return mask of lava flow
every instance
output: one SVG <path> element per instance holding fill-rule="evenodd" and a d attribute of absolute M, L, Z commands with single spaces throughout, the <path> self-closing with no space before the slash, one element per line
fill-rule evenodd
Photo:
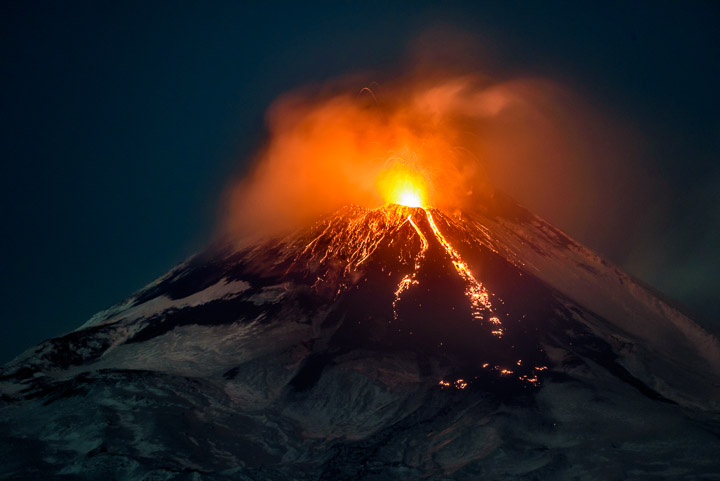
<path fill-rule="evenodd" d="M 427 190 L 425 180 L 421 174 L 401 165 L 395 165 L 385 173 L 378 183 L 381 191 L 389 202 L 404 206 L 423 209 L 429 225 L 436 239 L 446 252 L 459 276 L 464 280 L 467 286 L 465 293 L 470 302 L 473 318 L 477 320 L 485 320 L 484 312 L 492 313 L 492 307 L 487 290 L 473 275 L 468 266 L 439 229 L 433 217 L 431 210 L 423 199 Z M 400 299 L 401 294 L 412 286 L 419 284 L 416 278 L 420 264 L 429 245 L 425 236 L 412 218 L 412 214 L 407 214 L 407 220 L 412 226 L 422 241 L 422 249 L 416 259 L 414 272 L 404 277 L 400 282 L 395 292 L 394 308 Z M 491 334 L 501 337 L 503 332 L 499 318 L 492 315 L 489 320 L 495 327 Z M 398 312 L 394 309 L 396 317 Z"/>
<path fill-rule="evenodd" d="M 416 278 L 422 260 L 428 248 L 429 244 L 425 236 L 417 225 L 412 219 L 412 214 L 408 214 L 407 220 L 412 226 L 422 241 L 422 245 L 420 253 L 416 258 L 413 273 L 405 276 L 403 278 L 400 282 L 395 292 L 395 299 L 393 302 L 393 308 L 394 318 L 397 319 L 397 303 L 399 302 L 401 294 L 411 286 L 419 284 Z M 412 200 L 416 200 L 416 197 L 411 192 L 407 197 Z"/>
<path fill-rule="evenodd" d="M 483 311 L 492 312 L 492 307 L 487 290 L 473 275 L 469 269 L 467 264 L 463 261 L 458 253 L 441 233 L 434 220 L 429 209 L 424 209 L 430 226 L 437 239 L 446 251 L 459 275 L 464 279 L 467 284 L 466 294 L 470 300 L 474 318 L 478 320 L 484 320 Z M 495 316 L 491 316 L 488 320 L 497 327 L 491 332 L 495 335 L 501 338 L 503 331 L 499 318 Z"/>
<path fill-rule="evenodd" d="M 446 252 L 459 276 L 464 280 L 467 286 L 465 293 L 469 300 L 472 311 L 473 318 L 477 320 L 484 320 L 486 312 L 492 313 L 492 307 L 487 289 L 472 274 L 467 264 L 462 259 L 459 254 L 441 232 L 434 219 L 430 209 L 421 206 L 433 233 L 436 239 Z M 423 247 L 416 260 L 414 272 L 401 280 L 395 293 L 396 298 L 394 304 L 398 302 L 402 293 L 413 285 L 417 285 L 416 275 L 429 244 L 425 236 L 409 214 L 407 219 L 421 239 Z M 491 334 L 501 337 L 503 332 L 499 318 L 492 315 L 489 320 L 495 327 Z"/>
<path fill-rule="evenodd" d="M 387 204 L 374 209 L 350 208 L 326 221 L 311 241 L 306 243 L 299 256 L 308 256 L 321 265 L 330 259 L 343 259 L 345 274 L 357 269 L 375 252 L 384 241 L 392 242 L 401 235 L 406 237 L 408 231 L 403 229 L 408 224 L 419 239 L 419 248 L 400 249 L 400 258 L 413 262 L 413 271 L 403 276 L 395 289 L 393 307 L 394 319 L 398 318 L 397 306 L 403 294 L 412 287 L 419 284 L 418 275 L 431 243 L 435 242 L 442 248 L 465 285 L 465 295 L 468 299 L 473 319 L 491 322 L 493 336 L 502 337 L 504 332 L 501 321 L 494 314 L 487 289 L 472 273 L 468 265 L 440 229 L 433 215 L 433 209 L 426 200 L 426 182 L 421 174 L 403 166 L 396 165 L 384 172 L 379 178 L 378 188 Z M 428 226 L 420 226 L 422 217 L 417 216 L 424 216 Z M 318 282 L 325 281 L 319 276 Z"/>

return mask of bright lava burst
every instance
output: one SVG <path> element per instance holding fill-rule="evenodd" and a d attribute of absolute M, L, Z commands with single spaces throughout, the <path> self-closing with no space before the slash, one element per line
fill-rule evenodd
<path fill-rule="evenodd" d="M 401 193 L 397 203 L 404 206 L 413 207 L 422 207 L 422 202 L 419 196 L 416 192 L 410 191 L 406 191 Z"/>
<path fill-rule="evenodd" d="M 414 208 L 426 208 L 427 186 L 427 182 L 422 174 L 402 163 L 396 163 L 391 167 L 383 171 L 379 176 L 377 182 L 377 187 L 386 202 Z"/>

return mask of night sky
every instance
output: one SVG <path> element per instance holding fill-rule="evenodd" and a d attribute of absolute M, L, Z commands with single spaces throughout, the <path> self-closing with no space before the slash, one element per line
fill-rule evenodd
<path fill-rule="evenodd" d="M 277 96 L 300 86 L 355 72 L 375 72 L 384 77 L 405 61 L 417 37 L 432 29 L 467 32 L 484 39 L 488 61 L 504 74 L 529 73 L 563 82 L 590 103 L 621 118 L 636 134 L 645 177 L 636 179 L 639 190 L 653 192 L 642 205 L 628 205 L 615 224 L 612 215 L 588 230 L 559 225 L 584 244 L 671 297 L 705 327 L 720 333 L 720 196 L 720 4 L 713 2 L 586 3 L 443 2 L 337 2 L 322 5 L 251 2 L 3 2 L 0 7 L 0 123 L 0 149 L 3 211 L 0 361 L 8 360 L 33 344 L 76 328 L 96 312 L 123 299 L 199 249 L 211 238 L 221 198 L 231 177 L 242 171 L 250 154 L 263 142 L 264 112 Z M 612 243 L 604 242 L 606 231 L 618 231 Z M 537 212 L 552 221 L 553 212 Z"/>

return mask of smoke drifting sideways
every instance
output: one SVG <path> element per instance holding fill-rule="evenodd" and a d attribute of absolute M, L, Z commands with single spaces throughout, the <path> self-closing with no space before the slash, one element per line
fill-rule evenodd
<path fill-rule="evenodd" d="M 344 79 L 315 88 L 300 89 L 279 98 L 267 112 L 268 138 L 247 174 L 229 189 L 226 228 L 239 239 L 276 235 L 301 227 L 350 203 L 376 208 L 389 200 L 383 191 L 390 178 L 420 179 L 426 204 L 449 212 L 472 209 L 494 188 L 499 188 L 566 229 L 581 230 L 589 215 L 597 222 L 621 209 L 622 196 L 610 195 L 629 176 L 624 149 L 628 144 L 625 132 L 590 109 L 578 97 L 555 82 L 529 77 L 498 81 L 486 74 L 477 72 L 458 74 L 409 75 L 377 85 Z"/>

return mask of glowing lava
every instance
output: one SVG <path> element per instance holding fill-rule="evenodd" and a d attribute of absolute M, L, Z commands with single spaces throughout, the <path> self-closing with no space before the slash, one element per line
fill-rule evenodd
<path fill-rule="evenodd" d="M 422 173 L 402 162 L 396 162 L 393 166 L 382 171 L 378 177 L 377 182 L 377 188 L 380 193 L 386 202 L 392 204 L 397 204 L 408 207 L 419 207 L 423 208 L 427 207 L 427 183 Z"/>
<path fill-rule="evenodd" d="M 435 222 L 430 209 L 422 207 L 429 225 L 436 239 L 446 252 L 459 276 L 464 280 L 467 286 L 465 293 L 469 300 L 472 311 L 473 318 L 481 321 L 485 319 L 484 313 L 492 313 L 492 307 L 487 289 L 473 275 L 468 266 L 462 259 L 460 255 L 452 246 L 442 233 Z M 395 300 L 392 305 L 395 308 L 400 298 L 401 294 L 412 286 L 419 284 L 415 277 L 429 245 L 427 239 L 413 219 L 411 213 L 407 219 L 421 239 L 422 243 L 422 249 L 416 260 L 414 272 L 401 280 L 395 292 Z M 493 316 L 488 319 L 494 328 L 491 333 L 500 338 L 504 334 L 499 317 Z M 395 319 L 398 315 L 395 309 Z"/>
<path fill-rule="evenodd" d="M 470 302 L 473 318 L 477 320 L 485 320 L 485 313 L 492 313 L 492 308 L 486 288 L 474 277 L 469 268 L 459 254 L 441 232 L 434 219 L 425 197 L 427 190 L 427 183 L 421 172 L 413 169 L 405 163 L 399 162 L 381 173 L 377 186 L 383 196 L 389 203 L 416 208 L 422 208 L 435 238 L 447 254 L 459 276 L 464 280 L 467 286 L 465 293 Z M 429 245 L 426 237 L 412 218 L 412 214 L 408 214 L 406 222 L 410 223 L 421 239 L 422 245 L 421 251 L 416 259 L 414 272 L 403 277 L 395 291 L 394 312 L 397 319 L 396 306 L 400 299 L 401 294 L 412 286 L 418 284 L 416 277 L 422 260 Z M 488 319 L 493 326 L 492 334 L 499 337 L 503 336 L 503 331 L 500 320 L 493 316 Z"/>
<path fill-rule="evenodd" d="M 419 270 L 421 262 L 429 246 L 428 241 L 418 226 L 412 219 L 412 214 L 408 214 L 407 220 L 412 226 L 422 241 L 421 251 L 416 258 L 413 273 L 405 276 L 403 278 L 400 282 L 395 292 L 395 298 L 393 302 L 393 311 L 394 317 L 397 321 L 398 316 L 397 311 L 397 303 L 399 302 L 401 294 L 411 286 L 419 284 L 416 278 Z"/>
<path fill-rule="evenodd" d="M 450 258 L 457 272 L 467 283 L 466 294 L 470 301 L 473 313 L 473 317 L 478 320 L 484 320 L 483 311 L 492 312 L 492 307 L 487 290 L 472 274 L 468 266 L 462 259 L 459 254 L 446 239 L 440 231 L 433 218 L 430 210 L 424 209 L 430 226 L 437 239 L 443 247 Z M 501 326 L 491 332 L 498 337 L 502 337 L 503 331 Z M 489 319 L 491 323 L 497 326 L 501 325 L 500 320 L 494 316 Z"/>
<path fill-rule="evenodd" d="M 473 275 L 468 266 L 442 233 L 435 222 L 426 198 L 428 187 L 425 175 L 403 159 L 398 158 L 392 166 L 381 172 L 377 182 L 378 189 L 387 202 L 413 208 L 422 208 L 434 236 L 449 257 L 457 273 L 465 282 L 467 286 L 465 293 L 470 302 L 473 318 L 481 321 L 485 319 L 485 313 L 492 313 L 492 308 L 487 290 Z M 422 249 L 416 259 L 414 272 L 403 277 L 395 292 L 395 300 L 393 304 L 396 320 L 397 313 L 395 308 L 400 299 L 401 294 L 412 286 L 418 284 L 417 273 L 421 262 L 429 245 L 425 236 L 409 214 L 407 220 L 422 240 Z M 493 326 L 492 334 L 499 337 L 503 336 L 503 330 L 500 321 L 495 315 L 488 319 Z"/>
<path fill-rule="evenodd" d="M 505 336 L 505 329 L 490 300 L 491 293 L 475 276 L 467 263 L 445 234 L 462 232 L 452 218 L 445 217 L 439 210 L 428 206 L 425 198 L 414 194 L 423 191 L 423 184 L 406 183 L 387 190 L 393 200 L 403 199 L 403 193 L 409 193 L 404 206 L 394 201 L 374 209 L 357 206 L 349 206 L 315 225 L 312 239 L 303 236 L 300 253 L 295 256 L 293 263 L 300 261 L 302 265 L 328 266 L 328 270 L 320 272 L 312 288 L 318 288 L 322 285 L 332 286 L 336 296 L 353 286 L 358 271 L 378 249 L 384 246 L 394 246 L 397 250 L 401 264 L 411 263 L 409 271 L 404 271 L 394 290 L 392 300 L 392 318 L 388 319 L 388 324 L 400 320 L 400 301 L 408 290 L 422 287 L 421 271 L 430 251 L 435 259 L 439 256 L 450 262 L 454 272 L 463 282 L 465 288 L 463 293 L 468 303 L 472 320 L 481 323 L 489 335 L 501 338 Z M 491 369 L 489 363 L 484 363 L 481 367 L 493 370 L 498 376 L 512 376 L 534 386 L 539 385 L 539 379 L 535 372 L 518 373 L 510 366 L 495 365 Z M 455 381 L 440 380 L 440 388 L 465 389 L 470 381 L 459 379 Z M 518 361 L 518 366 L 522 366 L 522 361 Z M 442 228 L 450 232 L 443 233 Z M 393 272 L 387 271 L 389 277 Z"/>
<path fill-rule="evenodd" d="M 419 196 L 416 192 L 410 191 L 406 191 L 399 195 L 398 204 L 410 207 L 422 207 L 422 202 Z"/>
<path fill-rule="evenodd" d="M 405 225 L 409 224 L 421 241 L 419 252 L 401 253 L 401 257 L 414 259 L 413 271 L 403 276 L 395 289 L 393 304 L 394 319 L 398 319 L 397 306 L 404 292 L 419 284 L 418 274 L 433 238 L 446 254 L 457 273 L 465 283 L 465 295 L 468 299 L 473 319 L 488 323 L 492 335 L 502 338 L 504 331 L 500 319 L 494 315 L 488 292 L 482 283 L 475 278 L 467 264 L 438 227 L 427 199 L 428 185 L 424 175 L 403 162 L 398 162 L 380 174 L 376 187 L 387 203 L 382 207 L 371 210 L 359 209 L 364 215 L 353 209 L 354 215 L 336 217 L 322 227 L 318 235 L 303 247 L 301 255 L 311 255 L 321 264 L 334 257 L 346 260 L 344 271 L 348 273 L 363 264 L 386 239 L 391 239 Z M 421 227 L 422 223 L 415 218 L 420 214 L 421 208 L 428 225 Z"/>

